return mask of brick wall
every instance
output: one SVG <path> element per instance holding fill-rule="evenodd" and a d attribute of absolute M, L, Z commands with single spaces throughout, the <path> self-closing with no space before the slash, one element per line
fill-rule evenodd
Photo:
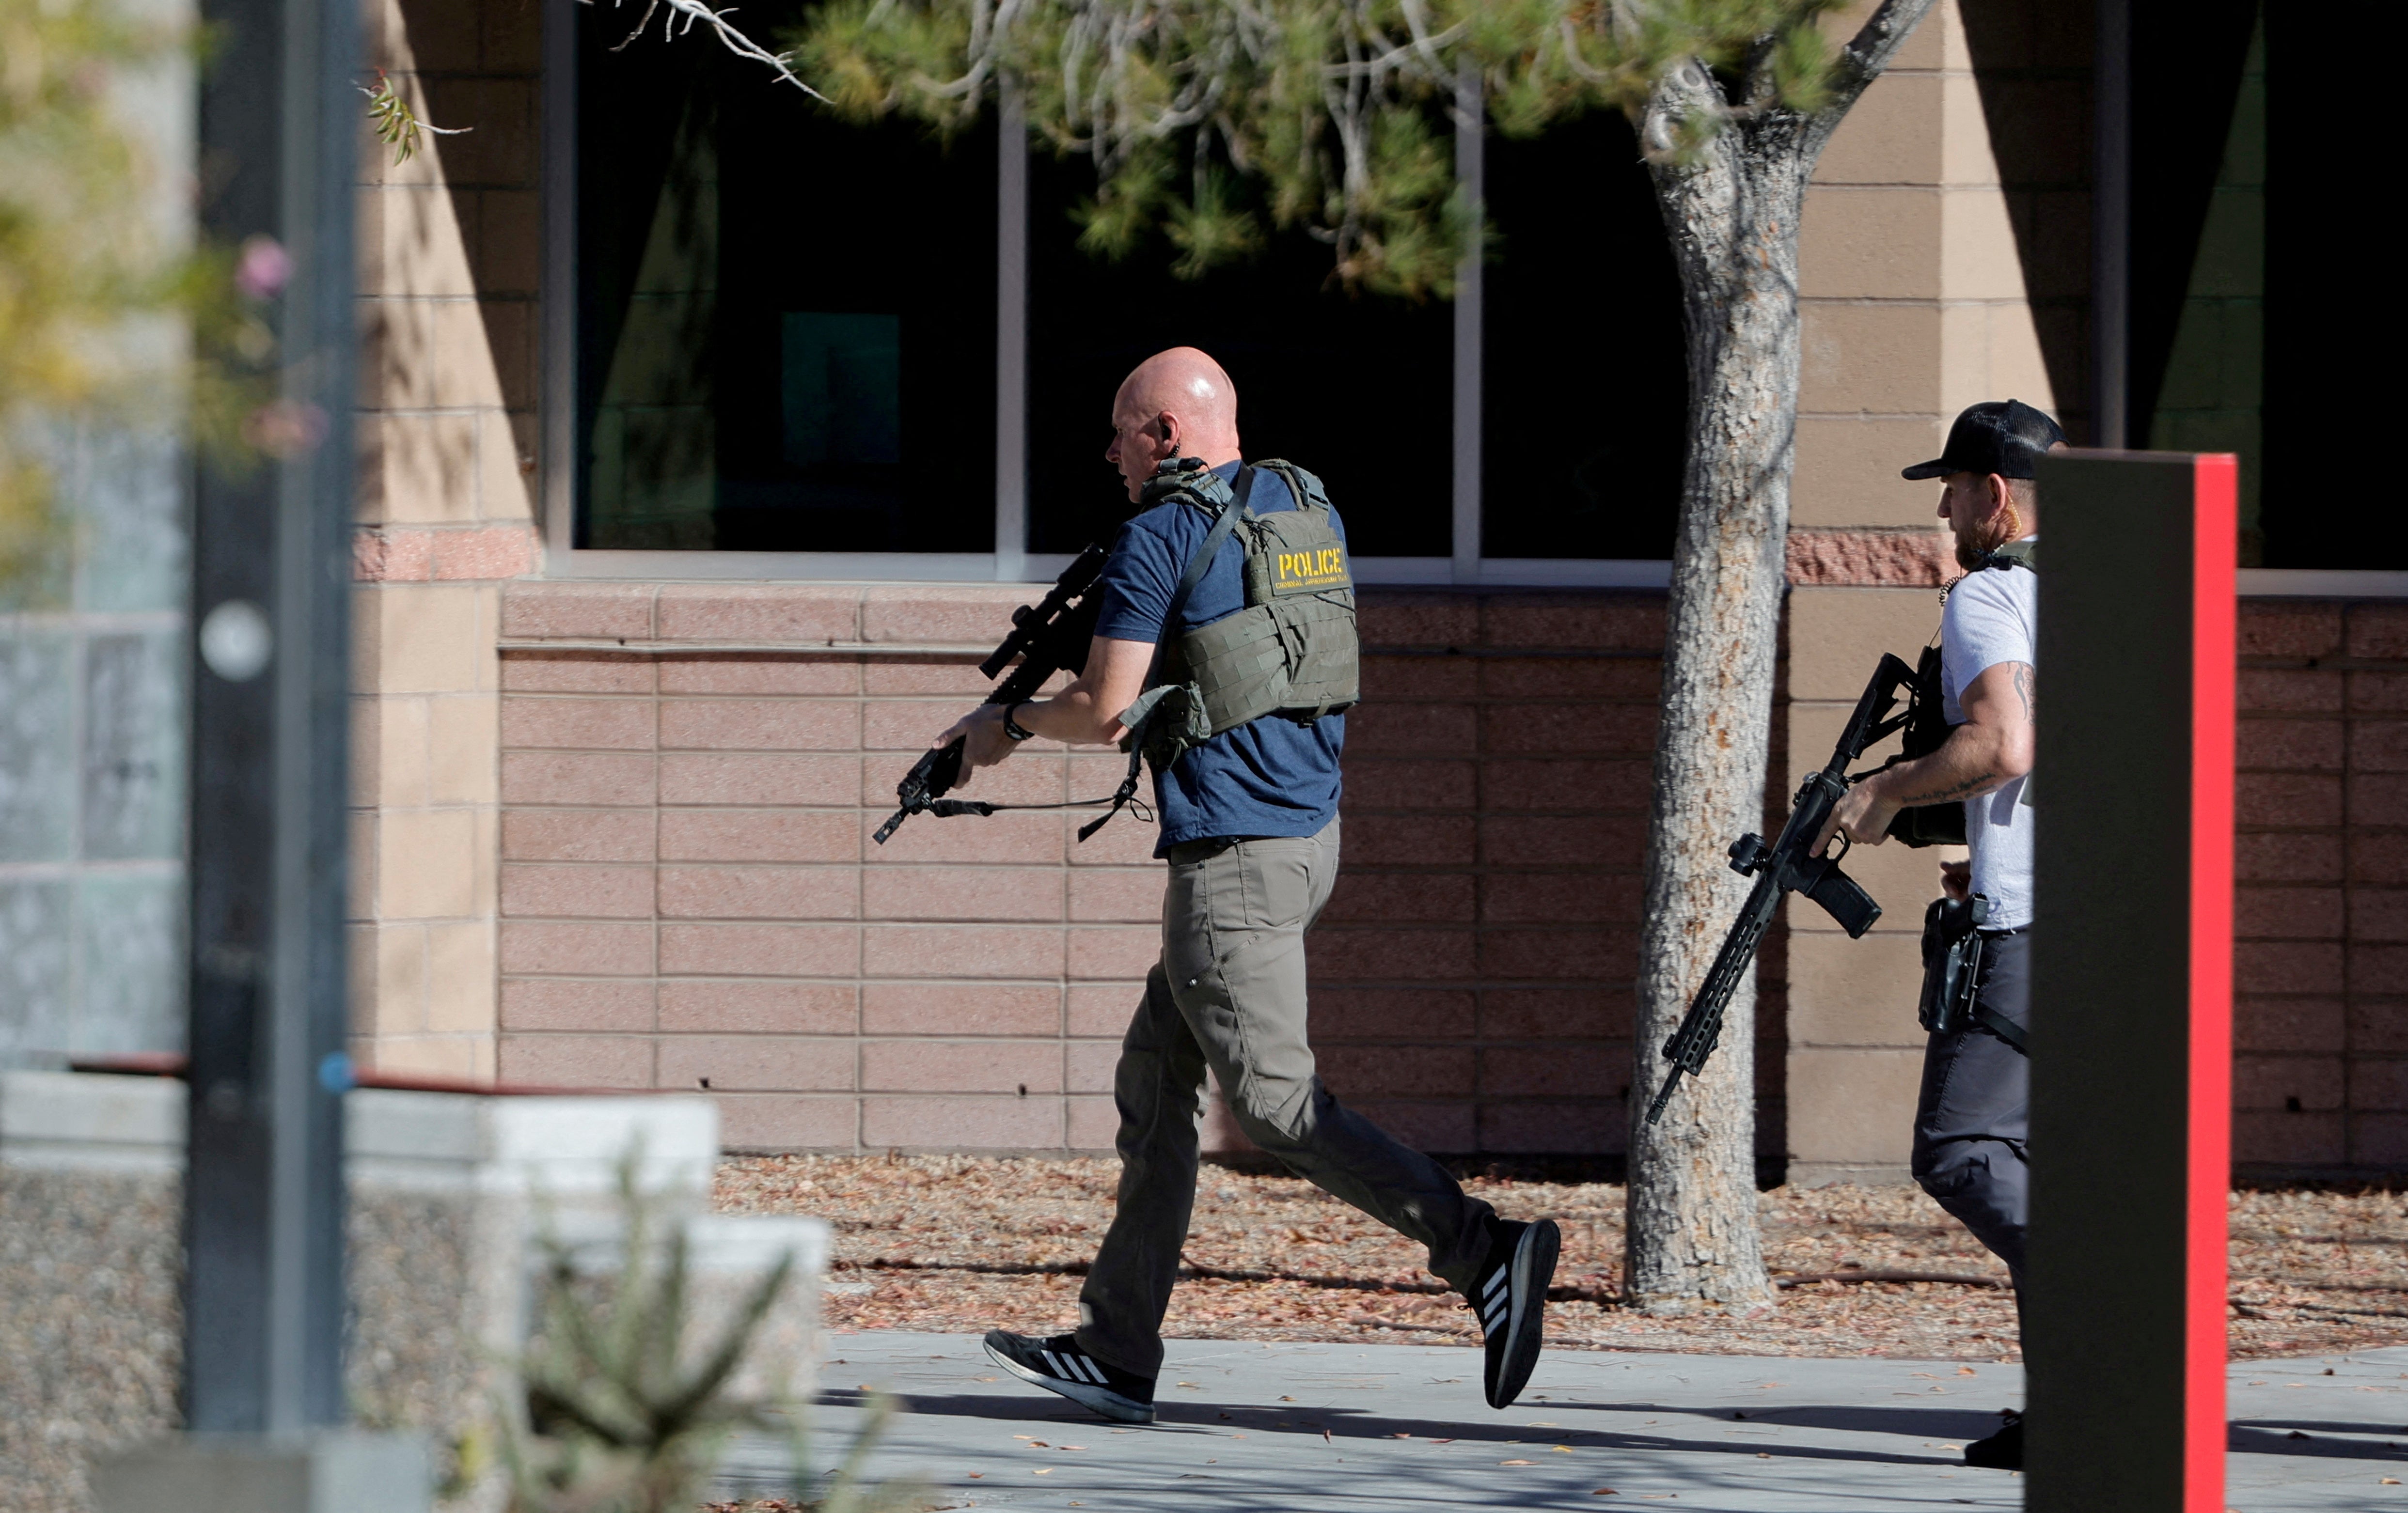
<path fill-rule="evenodd" d="M 1624 1150 L 1641 882 L 1663 630 L 1661 595 L 1375 594 L 1365 605 L 1365 706 L 1349 718 L 1345 870 L 1323 923 L 1309 939 L 1314 978 L 1313 1031 L 1326 1080 L 1405 1140 L 1441 1152 L 1603 1154 Z"/>
<path fill-rule="evenodd" d="M 2238 800 L 2236 1162 L 2248 1174 L 2345 1174 L 2408 1169 L 2408 605 L 2258 600 L 2243 605 Z"/>
<path fill-rule="evenodd" d="M 1889 844 L 1851 849 L 1844 867 L 1882 906 L 1883 914 L 1867 936 L 1851 940 L 1828 915 L 1811 903 L 1785 906 L 1787 1036 L 1784 1150 L 1788 1178 L 1802 1186 L 1839 1181 L 1881 1184 L 1907 1181 L 1913 1118 L 1920 1083 L 1925 1039 L 1914 1015 L 1921 973 L 1918 941 L 1925 905 L 1939 892 L 1938 863 L 1966 855 L 1961 847 L 1914 849 Z M 1911 658 L 1936 632 L 1942 609 L 1931 587 L 1811 586 L 1801 582 L 1794 551 L 1786 622 L 1788 761 L 1775 760 L 1767 802 L 1785 806 L 1801 773 L 1827 761 L 1882 650 Z M 1896 749 L 1894 741 L 1870 752 L 1864 765 L 1873 765 Z"/>
<path fill-rule="evenodd" d="M 601 1086 L 707 1086 L 723 1095 L 729 1143 L 746 1147 L 1092 1147 L 1109 1144 L 1107 1013 L 1143 972 L 1156 887 L 1142 826 L 1117 823 L 1074 858 L 1067 843 L 1075 821 L 1053 813 L 911 822 L 884 849 L 868 843 L 910 751 L 982 688 L 971 656 L 928 649 L 988 637 L 1016 590 L 734 587 L 520 585 L 506 599 L 503 621 L 501 1075 L 515 1080 Z M 1102 766 L 1054 749 L 1026 750 L 979 793 L 1002 799 L 1061 800 L 1076 780 L 1109 792 Z M 634 644 L 627 652 L 541 649 L 557 638 Z M 793 647 L 774 653 L 707 649 L 737 645 Z"/>
<path fill-rule="evenodd" d="M 1119 1036 L 1157 944 L 1161 878 L 1150 828 L 1125 816 L 1082 848 L 1071 840 L 1085 813 L 912 821 L 883 849 L 868 841 L 915 747 L 986 688 L 973 666 L 1019 588 L 521 584 L 507 590 L 502 615 L 501 1076 L 518 1081 L 608 1086 L 709 1087 L 723 1095 L 731 1143 L 750 1147 L 1105 1149 L 1112 1136 L 1109 1079 Z M 1368 704 L 1350 726 L 1346 874 L 1311 946 L 1324 1073 L 1335 1089 L 1412 1140 L 1443 1151 L 1610 1152 L 1621 1149 L 1638 892 L 1661 627 L 1659 596 L 1396 595 L 1366 608 Z M 1000 799 L 1052 800 L 1110 792 L 1121 759 L 1038 742 L 976 792 Z"/>
<path fill-rule="evenodd" d="M 500 1075 L 523 1082 L 695 1088 L 722 1093 L 732 1142 L 750 1147 L 1103 1149 L 1111 1138 L 1109 1079 L 1117 1039 L 1155 948 L 1161 878 L 1149 827 L 1125 816 L 1083 849 L 1070 839 L 1083 814 L 913 821 L 884 849 L 867 843 L 914 746 L 985 687 L 971 665 L 1019 588 L 517 584 L 503 591 Z M 1366 705 L 1349 721 L 1346 869 L 1311 949 L 1316 1043 L 1331 1087 L 1406 1139 L 1438 1152 L 1608 1155 L 1623 1149 L 1639 892 L 1661 627 L 1659 597 L 1388 592 L 1366 602 Z M 2254 601 L 2243 606 L 2237 1159 L 2246 1172 L 2341 1174 L 2408 1167 L 2408 606 Z M 1767 1151 L 1794 1147 L 1782 1069 L 1814 1079 L 1823 1100 L 1867 1104 L 1865 1140 L 1903 1131 L 1914 1062 L 1910 1004 L 1857 979 L 1910 943 L 1930 859 L 1885 847 L 1856 864 L 1900 923 L 1897 940 L 1770 942 L 1758 1049 Z M 979 792 L 1025 802 L 1108 792 L 1120 759 L 1038 743 Z M 1850 640 L 1813 600 L 1790 638 Z M 1821 688 L 1809 676 L 1791 701 L 1820 740 Z M 1900 1084 L 1856 1075 L 1894 1040 Z M 1870 1155 L 1825 1177 L 1895 1177 Z M 1843 1063 L 1815 1061 L 1826 1042 L 1855 1051 Z"/>
<path fill-rule="evenodd" d="M 1783 722 L 1796 756 L 1773 790 L 1794 792 L 1797 766 L 1826 757 L 1880 649 L 1913 653 L 1937 624 L 1936 585 L 1956 574 L 1935 519 L 1936 486 L 1900 480 L 1899 467 L 1938 452 L 1951 418 L 1968 404 L 2012 394 L 2049 410 L 2074 397 L 2054 383 L 2049 350 L 2064 329 L 2045 302 L 2062 290 L 2065 260 L 2018 255 L 2019 227 L 2058 224 L 2049 200 L 2032 198 L 2030 156 L 2060 148 L 2065 102 L 2052 87 L 2016 96 L 2035 52 L 2049 36 L 2029 0 L 1945 0 L 1935 7 L 1840 126 L 1817 165 L 1799 228 L 1800 376 L 1789 550 L 1791 697 Z M 1937 890 L 1932 855 L 1890 847 L 1856 852 L 1848 864 L 1885 910 L 1873 937 L 1851 942 L 1811 905 L 1790 919 L 1785 1147 L 1793 1181 L 1904 1181 L 1923 1042 L 1911 1012 L 1920 974 L 1914 942 L 1923 905 Z M 1985 103 L 2014 95 L 2032 107 L 1988 111 Z"/>
<path fill-rule="evenodd" d="M 536 131 L 539 12 L 532 6 L 424 0 L 364 0 L 368 55 L 427 121 L 462 135 L 425 137 L 404 164 L 361 122 L 358 246 L 362 355 L 354 598 L 352 902 L 353 1048 L 364 1063 L 386 1070 L 483 1078 L 494 1072 L 498 669 L 494 653 L 501 580 L 534 570 L 541 557 L 534 523 L 540 146 Z"/>

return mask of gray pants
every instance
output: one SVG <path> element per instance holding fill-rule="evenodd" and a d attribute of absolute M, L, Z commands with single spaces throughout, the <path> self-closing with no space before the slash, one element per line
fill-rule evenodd
<path fill-rule="evenodd" d="M 1125 1036 L 1114 1080 L 1122 1165 L 1116 1213 L 1082 1291 L 1077 1342 L 1092 1355 L 1140 1377 L 1158 1374 L 1163 1355 L 1160 1334 L 1189 1225 L 1199 1157 L 1198 1121 L 1207 1066 L 1217 1079 L 1243 1133 L 1296 1173 L 1428 1249 L 1430 1269 L 1460 1291 L 1472 1283 L 1487 1251 L 1489 1206 L 1469 1196 L 1437 1162 L 1403 1147 L 1335 1099 L 1320 1083 L 1307 1036 L 1307 978 L 1303 935 L 1328 900 L 1339 869 L 1340 823 L 1335 819 L 1315 837 L 1199 840 L 1171 849 L 1162 952 Z"/>
<path fill-rule="evenodd" d="M 1912 1170 L 1918 1185 L 2008 1265 L 2020 1292 L 2028 1213 L 2028 1059 L 1988 1032 L 1974 1027 L 1947 1036 L 1932 1036 L 1928 1046 L 1914 1139 Z M 2019 1026 L 2028 1027 L 2030 934 L 1993 937 L 1988 943 L 1976 1001 Z"/>

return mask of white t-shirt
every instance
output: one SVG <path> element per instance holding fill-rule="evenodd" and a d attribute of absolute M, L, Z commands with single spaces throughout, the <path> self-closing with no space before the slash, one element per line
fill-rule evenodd
<path fill-rule="evenodd" d="M 2036 665 L 2037 575 L 2019 566 L 1976 570 L 1949 592 L 1942 621 L 1943 715 L 1952 725 L 1964 721 L 1960 692 L 1991 666 L 2012 662 Z M 2020 928 L 2033 920 L 2033 807 L 2022 801 L 2032 778 L 2028 774 L 1992 792 L 1964 801 L 1971 865 L 1971 890 L 1991 900 L 1986 928 Z"/>

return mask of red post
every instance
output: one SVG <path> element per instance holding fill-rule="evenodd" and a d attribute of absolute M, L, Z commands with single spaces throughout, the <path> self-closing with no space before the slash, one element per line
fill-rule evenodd
<path fill-rule="evenodd" d="M 2186 1295 L 2185 1513 L 2223 1513 L 2225 1506 L 2228 1211 L 2230 1163 L 2232 949 L 2237 541 L 2237 459 L 2229 453 L 2193 459 L 2190 743 L 2189 992 L 2189 1076 Z"/>
<path fill-rule="evenodd" d="M 2028 1508 L 2055 1513 L 2221 1513 L 2224 1508 L 2226 1225 L 2229 1146 L 2236 513 L 2235 462 L 2231 457 L 2078 450 L 2044 458 L 2038 485 L 2047 540 L 2041 567 L 2032 1024 L 2032 1211 L 2026 1301 Z"/>

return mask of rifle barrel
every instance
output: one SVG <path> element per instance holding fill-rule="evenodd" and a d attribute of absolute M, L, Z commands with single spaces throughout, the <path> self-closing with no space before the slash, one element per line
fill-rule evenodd
<path fill-rule="evenodd" d="M 1657 1123 L 1682 1075 L 1698 1076 L 1719 1041 L 1728 1002 L 1756 951 L 1779 895 L 1778 881 L 1769 868 L 1760 872 L 1747 902 L 1725 939 L 1681 1022 L 1662 1049 L 1669 1069 L 1649 1107 L 1646 1123 Z"/>

